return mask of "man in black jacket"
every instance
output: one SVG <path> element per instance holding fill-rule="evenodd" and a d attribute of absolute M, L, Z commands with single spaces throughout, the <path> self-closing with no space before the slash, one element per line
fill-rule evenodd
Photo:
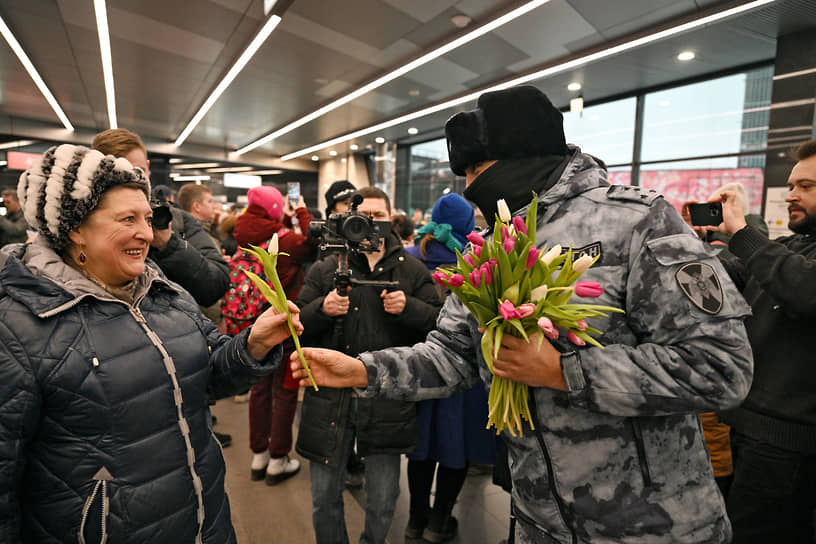
<path fill-rule="evenodd" d="M 365 527 L 359 542 L 369 544 L 383 544 L 390 527 L 399 491 L 400 453 L 413 450 L 416 439 L 415 403 L 378 399 L 356 399 L 350 389 L 305 390 L 297 447 L 299 453 L 310 460 L 313 520 L 317 544 L 347 542 L 342 495 L 346 464 L 356 435 L 359 454 L 366 458 L 366 506 Z M 410 345 L 422 340 L 434 326 L 441 304 L 429 273 L 422 263 L 404 252 L 401 243 L 390 227 L 390 206 L 387 195 L 378 189 L 369 187 L 358 191 L 364 199 L 357 210 L 381 224 L 387 234 L 377 252 L 349 254 L 349 266 L 352 278 L 374 281 L 399 281 L 399 288 L 390 291 L 369 286 L 353 286 L 347 297 L 338 293 L 334 283 L 334 273 L 338 266 L 338 255 L 329 256 L 311 266 L 297 300 L 306 332 L 302 338 L 305 345 L 335 348 L 352 355 L 368 350 Z"/>
<path fill-rule="evenodd" d="M 814 530 L 814 510 L 816 506 L 816 376 L 813 353 L 813 323 L 816 316 L 816 145 L 815 139 L 800 146 L 796 154 L 797 162 L 788 179 L 789 228 L 796 234 L 771 241 L 747 223 L 732 191 L 722 195 L 724 221 L 717 229 L 731 236 L 728 248 L 739 259 L 723 263 L 752 308 L 753 315 L 745 321 L 755 359 L 754 378 L 749 394 L 741 406 L 723 417 L 731 425 L 735 472 L 727 503 L 736 543 L 799 542 L 816 542 Z"/>

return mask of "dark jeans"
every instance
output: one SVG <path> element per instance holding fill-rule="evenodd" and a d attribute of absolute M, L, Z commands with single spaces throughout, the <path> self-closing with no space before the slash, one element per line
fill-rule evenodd
<path fill-rule="evenodd" d="M 816 455 L 806 455 L 781 449 L 767 443 L 761 442 L 735 432 L 731 435 L 734 461 L 734 477 L 727 500 L 727 508 L 734 532 L 734 544 L 759 543 L 811 544 L 816 543 L 816 533 L 814 529 L 814 510 L 816 506 Z"/>
<path fill-rule="evenodd" d="M 281 363 L 274 373 L 251 387 L 249 407 L 250 447 L 254 453 L 260 453 L 267 449 L 273 458 L 283 457 L 290 452 L 292 445 L 292 425 L 296 410 L 298 393 L 297 389 L 290 390 L 283 387 L 288 363 L 288 354 L 284 353 L 284 357 Z"/>

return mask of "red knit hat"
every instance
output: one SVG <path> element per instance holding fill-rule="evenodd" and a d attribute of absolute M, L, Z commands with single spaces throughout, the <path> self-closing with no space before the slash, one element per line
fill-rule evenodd
<path fill-rule="evenodd" d="M 284 209 L 284 200 L 282 195 L 279 190 L 271 186 L 258 186 L 250 189 L 247 194 L 248 201 L 249 205 L 258 205 L 265 209 L 268 216 L 272 219 L 278 219 L 282 216 Z"/>

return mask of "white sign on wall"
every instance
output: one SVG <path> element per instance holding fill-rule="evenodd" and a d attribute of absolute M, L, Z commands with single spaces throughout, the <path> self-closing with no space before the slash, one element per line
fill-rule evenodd
<path fill-rule="evenodd" d="M 769 238 L 773 239 L 778 237 L 791 235 L 792 233 L 787 227 L 789 219 L 788 205 L 785 199 L 789 191 L 787 187 L 768 187 L 766 193 L 765 216 L 764 218 L 769 230 Z"/>

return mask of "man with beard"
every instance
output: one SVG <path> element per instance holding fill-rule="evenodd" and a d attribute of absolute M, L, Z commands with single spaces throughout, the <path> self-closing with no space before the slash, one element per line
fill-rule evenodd
<path fill-rule="evenodd" d="M 748 396 L 739 408 L 723 415 L 732 428 L 732 444 L 734 459 L 734 480 L 727 500 L 728 512 L 734 531 L 734 542 L 816 542 L 813 517 L 816 504 L 816 373 L 813 366 L 813 320 L 816 315 L 816 211 L 816 139 L 801 145 L 795 155 L 797 161 L 788 179 L 789 228 L 796 234 L 769 240 L 746 222 L 734 192 L 726 191 L 722 196 L 724 222 L 714 229 L 732 236 L 728 248 L 738 259 L 723 263 L 752 308 L 753 315 L 745 321 L 755 360 L 754 379 Z"/>

